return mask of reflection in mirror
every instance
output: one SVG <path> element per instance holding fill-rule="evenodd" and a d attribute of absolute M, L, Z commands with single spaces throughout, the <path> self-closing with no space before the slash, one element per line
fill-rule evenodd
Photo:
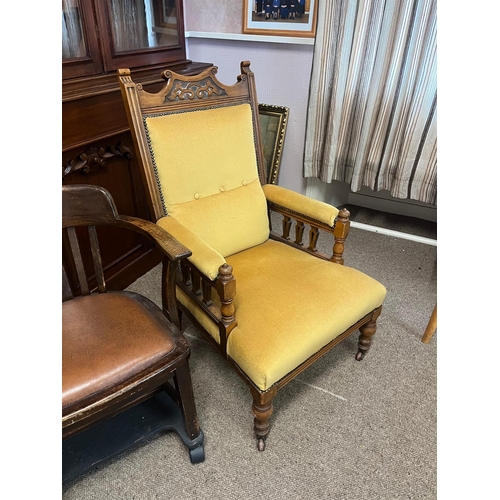
<path fill-rule="evenodd" d="M 139 49 L 178 45 L 176 0 L 108 0 L 110 6 L 113 40 L 116 52 L 125 52 Z"/>
<path fill-rule="evenodd" d="M 266 179 L 269 184 L 278 184 L 279 171 L 281 160 L 281 156 L 284 144 L 285 136 L 288 120 L 289 108 L 287 107 L 264 104 L 259 104 L 259 118 L 261 135 L 264 152 L 265 161 Z"/>

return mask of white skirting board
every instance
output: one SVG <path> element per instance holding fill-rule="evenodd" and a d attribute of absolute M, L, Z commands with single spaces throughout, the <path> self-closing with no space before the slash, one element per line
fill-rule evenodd
<path fill-rule="evenodd" d="M 387 229 L 371 225 L 351 221 L 350 225 L 351 227 L 369 231 L 386 235 L 409 240 L 430 245 L 437 246 L 437 240 L 432 239 L 398 231 Z"/>

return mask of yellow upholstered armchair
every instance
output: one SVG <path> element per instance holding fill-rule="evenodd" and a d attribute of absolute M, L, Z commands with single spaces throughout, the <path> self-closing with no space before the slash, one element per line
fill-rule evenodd
<path fill-rule="evenodd" d="M 349 213 L 274 184 L 266 184 L 259 126 L 258 105 L 254 77 L 249 62 L 241 62 L 241 74 L 234 85 L 224 85 L 216 78 L 217 68 L 213 67 L 191 77 L 165 70 L 162 75 L 166 82 L 158 93 L 150 93 L 134 82 L 128 69 L 117 70 L 122 94 L 148 194 L 150 207 L 157 223 L 193 252 L 178 269 L 176 296 L 179 310 L 189 315 L 250 388 L 253 400 L 254 427 L 259 451 L 264 449 L 276 392 L 330 349 L 357 329 L 361 331 L 356 359 L 361 360 L 370 346 L 386 291 L 383 285 L 361 272 L 343 265 L 344 242 L 349 232 Z M 315 249 L 320 229 L 333 234 L 333 255 L 326 255 Z M 279 212 L 283 219 L 283 232 L 279 235 L 272 232 L 271 211 Z M 308 227 L 308 242 L 302 242 Z M 295 228 L 294 238 L 290 236 L 292 224 Z"/>

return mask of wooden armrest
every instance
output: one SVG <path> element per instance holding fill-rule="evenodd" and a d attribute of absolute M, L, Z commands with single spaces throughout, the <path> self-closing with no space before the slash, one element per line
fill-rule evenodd
<path fill-rule="evenodd" d="M 349 232 L 350 224 L 349 218 L 350 214 L 348 210 L 344 208 L 340 211 L 335 207 L 276 185 L 267 184 L 263 186 L 269 209 L 283 215 L 283 234 L 279 236 L 272 232 L 271 237 L 277 240 L 283 241 L 289 245 L 318 257 L 338 263 L 343 264 L 344 244 Z M 320 229 L 334 235 L 333 253 L 330 257 L 316 249 Z M 309 234 L 309 246 L 304 246 L 302 240 L 306 223 L 311 227 Z M 295 241 L 290 241 L 290 231 L 292 224 L 292 218 L 296 220 L 295 235 Z"/>
<path fill-rule="evenodd" d="M 167 231 L 175 238 L 190 249 L 192 253 L 188 260 L 204 275 L 213 281 L 216 280 L 219 274 L 219 268 L 226 263 L 224 257 L 173 217 L 167 216 L 158 220 L 156 224 Z"/>
<path fill-rule="evenodd" d="M 192 253 L 188 248 L 181 243 L 174 237 L 165 230 L 156 224 L 144 219 L 123 215 L 118 215 L 115 220 L 123 222 L 123 226 L 135 230 L 140 233 L 153 239 L 162 252 L 171 260 L 177 261 L 184 258 L 189 257 Z"/>
<path fill-rule="evenodd" d="M 157 224 L 165 229 L 192 250 L 192 255 L 181 263 L 181 274 L 178 284 L 183 290 L 197 305 L 202 310 L 216 322 L 220 324 L 220 349 L 225 353 L 228 336 L 237 324 L 235 317 L 235 306 L 233 301 L 236 293 L 236 281 L 232 273 L 232 267 L 227 264 L 223 256 L 184 226 L 175 217 L 167 216 L 158 220 Z M 220 303 L 220 308 L 212 300 L 212 291 L 218 295 Z"/>

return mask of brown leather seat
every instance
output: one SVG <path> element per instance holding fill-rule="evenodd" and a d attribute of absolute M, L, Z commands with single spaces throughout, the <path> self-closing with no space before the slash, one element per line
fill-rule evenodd
<path fill-rule="evenodd" d="M 63 416 L 116 393 L 117 388 L 136 383 L 156 366 L 160 368 L 167 354 L 176 347 L 168 332 L 169 324 L 163 316 L 155 315 L 154 304 L 137 294 L 111 293 L 80 297 L 62 304 L 63 338 L 62 381 L 63 379 L 62 398 Z"/>

